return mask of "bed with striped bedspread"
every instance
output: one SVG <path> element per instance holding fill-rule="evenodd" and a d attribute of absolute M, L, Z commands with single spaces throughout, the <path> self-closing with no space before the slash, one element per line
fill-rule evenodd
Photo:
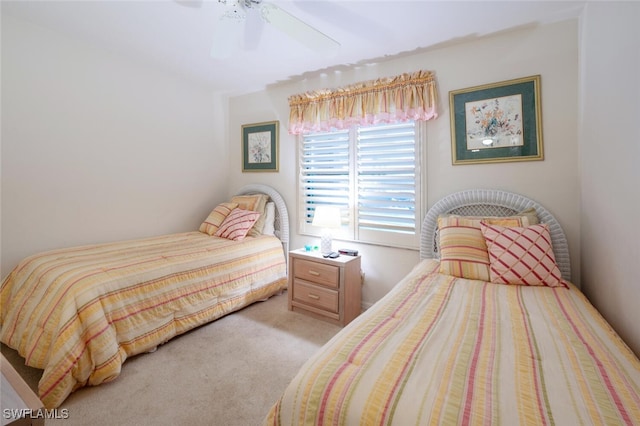
<path fill-rule="evenodd" d="M 44 370 L 39 385 L 40 398 L 47 408 L 58 407 L 73 390 L 86 385 L 95 385 L 115 379 L 127 357 L 151 350 L 175 336 L 274 294 L 286 287 L 286 266 L 281 240 L 267 235 L 236 241 L 215 237 L 199 232 L 188 232 L 139 240 L 55 250 L 25 258 L 7 277 L 1 286 L 1 340 L 24 357 L 27 365 Z"/>
<path fill-rule="evenodd" d="M 346 327 L 304 365 L 265 419 L 265 425 L 470 425 L 545 425 L 640 424 L 640 362 L 575 286 L 553 288 L 501 285 L 440 275 L 438 260 L 426 259 L 379 302 Z"/>

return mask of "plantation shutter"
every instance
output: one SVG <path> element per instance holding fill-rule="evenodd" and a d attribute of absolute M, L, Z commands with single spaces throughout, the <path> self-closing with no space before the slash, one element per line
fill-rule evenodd
<path fill-rule="evenodd" d="M 348 213 L 350 190 L 349 130 L 328 133 L 308 134 L 303 137 L 300 162 L 300 174 L 302 188 L 304 228 L 311 225 L 316 205 L 321 204 L 338 206 L 344 214 Z"/>
<path fill-rule="evenodd" d="M 412 121 L 399 123 L 364 126 L 355 126 L 350 129 L 300 135 L 299 170 L 299 229 L 302 234 L 317 235 L 321 231 L 312 225 L 315 207 L 319 205 L 330 205 L 339 207 L 342 213 L 342 229 L 332 230 L 333 238 L 400 247 L 417 248 L 420 216 L 420 133 L 419 125 Z"/>
<path fill-rule="evenodd" d="M 400 238 L 389 233 L 395 233 L 414 236 L 417 230 L 416 205 L 416 134 L 414 122 L 401 123 L 358 128 L 357 135 L 357 213 L 359 238 L 368 241 L 383 242 L 390 238 Z"/>

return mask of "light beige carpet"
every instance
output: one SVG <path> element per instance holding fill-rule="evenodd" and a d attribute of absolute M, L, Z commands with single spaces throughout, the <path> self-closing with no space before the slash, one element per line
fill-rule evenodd
<path fill-rule="evenodd" d="M 156 352 L 130 358 L 124 364 L 121 374 L 115 381 L 98 386 L 83 388 L 71 394 L 59 409 L 68 409 L 68 420 L 47 420 L 45 425 L 199 425 L 244 426 L 259 425 L 302 364 L 321 346 L 339 331 L 340 327 L 287 310 L 287 292 L 264 302 L 260 302 L 178 337 L 159 347 Z M 26 367 L 16 352 L 3 345 L 2 351 L 32 388 L 36 388 L 40 371 Z"/>

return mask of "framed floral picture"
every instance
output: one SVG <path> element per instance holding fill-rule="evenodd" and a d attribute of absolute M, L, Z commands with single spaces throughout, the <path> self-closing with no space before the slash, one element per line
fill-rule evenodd
<path fill-rule="evenodd" d="M 452 161 L 454 165 L 475 163 L 543 160 L 543 148 L 540 97 L 540 75 L 462 89 L 449 92 L 452 142 Z"/>
<path fill-rule="evenodd" d="M 243 172 L 278 172 L 278 167 L 279 121 L 267 122 L 243 125 L 242 128 L 242 140 Z"/>

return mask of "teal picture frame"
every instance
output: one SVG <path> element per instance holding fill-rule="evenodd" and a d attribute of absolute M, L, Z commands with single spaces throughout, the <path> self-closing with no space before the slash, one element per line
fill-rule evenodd
<path fill-rule="evenodd" d="M 540 75 L 527 77 L 451 91 L 449 93 L 451 127 L 452 165 L 543 160 L 542 116 L 540 98 L 540 89 L 541 79 Z"/>
<path fill-rule="evenodd" d="M 278 172 L 279 125 L 279 121 L 266 122 L 242 125 L 242 172 Z"/>

